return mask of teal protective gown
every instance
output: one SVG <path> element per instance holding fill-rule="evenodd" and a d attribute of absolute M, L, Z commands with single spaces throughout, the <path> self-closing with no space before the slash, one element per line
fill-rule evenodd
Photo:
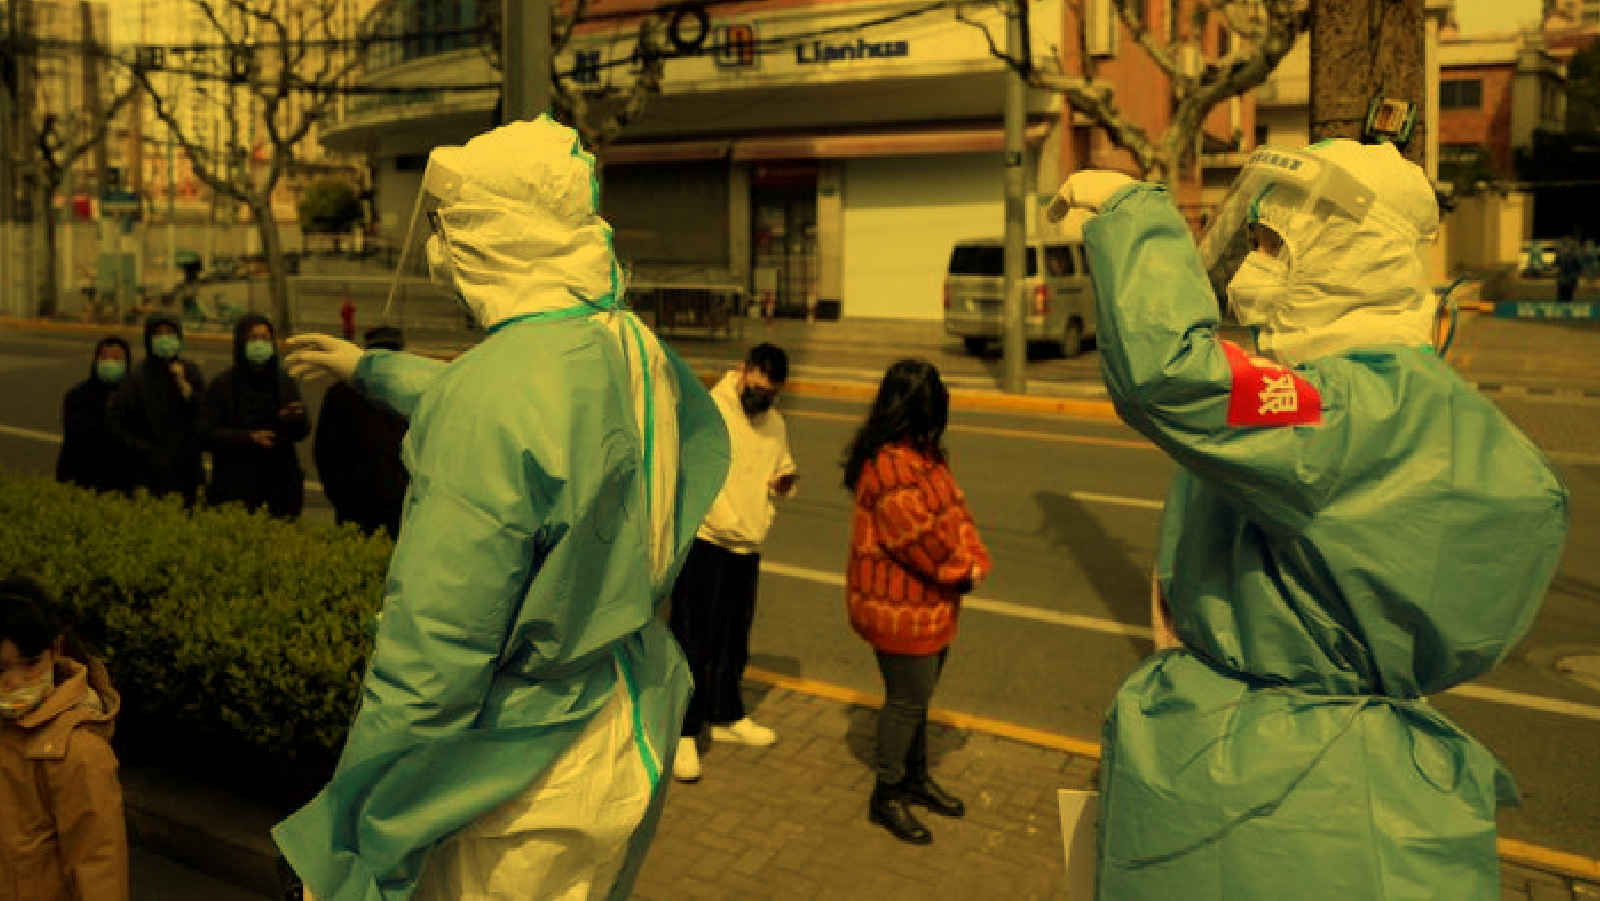
<path fill-rule="evenodd" d="M 1179 463 L 1161 529 L 1156 576 L 1183 647 L 1148 658 L 1122 685 L 1105 722 L 1099 896 L 1102 901 L 1228 899 L 1492 901 L 1500 896 L 1494 819 L 1497 803 L 1514 799 L 1514 784 L 1490 753 L 1425 700 L 1491 670 L 1529 629 L 1556 568 L 1567 530 L 1567 493 L 1540 451 L 1427 347 L 1381 346 L 1339 352 L 1284 371 L 1265 366 L 1217 338 L 1218 310 L 1188 227 L 1162 188 L 1136 184 L 1118 192 L 1084 231 L 1098 298 L 1103 372 L 1119 415 Z"/>
<path fill-rule="evenodd" d="M 641 757 L 655 787 L 654 800 L 611 897 L 627 897 L 653 830 L 692 680 L 677 645 L 656 615 L 698 526 L 722 485 L 728 462 L 727 435 L 717 408 L 693 372 L 665 347 L 677 393 L 677 477 L 671 566 L 653 578 L 650 548 L 650 430 L 639 428 L 625 355 L 641 344 L 619 340 L 598 317 L 533 317 L 504 321 L 479 345 L 448 365 L 401 353 L 366 353 L 354 378 L 359 389 L 410 419 L 403 457 L 412 481 L 386 587 L 386 602 L 359 712 L 334 777 L 313 802 L 274 830 L 274 838 L 296 872 L 322 901 L 394 901 L 410 897 L 430 849 L 525 789 L 560 756 L 625 680 Z"/>

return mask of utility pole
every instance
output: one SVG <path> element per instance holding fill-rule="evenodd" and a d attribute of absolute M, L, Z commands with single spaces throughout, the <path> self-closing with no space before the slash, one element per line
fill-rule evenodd
<path fill-rule="evenodd" d="M 1002 391 L 1014 394 L 1026 394 L 1025 372 L 1027 349 L 1025 298 L 1023 294 L 1027 240 L 1025 119 L 1027 90 L 1023 68 L 1032 57 L 1024 31 L 1026 12 L 1025 0 L 1013 0 L 1006 5 L 1007 25 L 1007 70 L 1005 75 L 1003 164 L 1004 168 L 1004 248 L 1002 374 Z"/>
<path fill-rule="evenodd" d="M 551 17 L 550 0 L 502 0 L 503 16 L 501 58 L 503 81 L 501 112 L 502 124 L 520 120 L 533 120 L 549 109 L 551 100 L 551 48 L 550 37 Z"/>
<path fill-rule="evenodd" d="M 17 167 L 13 159 L 15 121 L 17 105 L 16 90 L 17 59 L 15 45 L 18 11 L 15 4 L 7 4 L 4 11 L 4 33 L 0 51 L 0 312 L 11 313 L 9 299 L 18 295 L 14 283 L 16 257 L 12 245 L 16 219 Z"/>
<path fill-rule="evenodd" d="M 12 32 L 12 51 L 15 60 L 16 122 L 13 134 L 15 150 L 12 161 L 18 180 L 17 211 L 23 247 L 22 262 L 20 267 L 23 316 L 33 316 L 39 313 L 38 277 L 41 273 L 40 254 L 37 249 L 41 210 L 39 198 L 42 181 L 38 176 L 37 139 L 38 118 L 35 74 L 39 56 L 37 25 L 32 0 L 11 0 L 10 6 L 18 10 L 18 18 Z"/>
<path fill-rule="evenodd" d="M 1360 140 L 1366 132 L 1373 101 L 1397 101 L 1411 105 L 1418 121 L 1403 152 L 1406 158 L 1423 165 L 1428 144 L 1420 114 L 1426 97 L 1424 0 L 1380 0 L 1368 3 L 1311 3 L 1310 129 L 1313 140 L 1336 137 Z M 1404 115 L 1391 103 L 1387 116 Z M 1385 114 L 1380 108 L 1378 127 L 1383 131 Z"/>

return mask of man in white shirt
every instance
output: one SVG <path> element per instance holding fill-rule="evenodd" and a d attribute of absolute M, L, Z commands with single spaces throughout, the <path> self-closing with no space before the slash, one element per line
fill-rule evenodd
<path fill-rule="evenodd" d="M 712 740 L 762 746 L 775 742 L 775 733 L 747 717 L 740 692 L 756 600 L 761 546 L 774 519 L 776 499 L 793 496 L 797 468 L 790 454 L 784 421 L 773 405 L 786 381 L 788 366 L 786 352 L 768 342 L 752 348 L 739 368 L 729 371 L 711 391 L 725 422 L 729 436 L 731 461 L 726 481 L 699 530 L 673 589 L 670 626 L 690 664 L 695 686 L 672 770 L 680 781 L 696 781 L 701 773 L 696 740 L 708 723 Z"/>

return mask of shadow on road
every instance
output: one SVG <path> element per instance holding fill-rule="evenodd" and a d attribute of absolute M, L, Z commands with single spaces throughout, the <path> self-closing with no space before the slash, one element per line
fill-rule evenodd
<path fill-rule="evenodd" d="M 1082 503 L 1067 495 L 1048 491 L 1035 492 L 1035 498 L 1044 518 L 1044 532 L 1052 544 L 1068 553 L 1077 561 L 1112 618 L 1119 622 L 1141 624 L 1149 620 L 1150 574 L 1134 564 L 1133 558 L 1125 544 L 1107 533 L 1095 515 Z M 1129 637 L 1129 643 L 1140 657 L 1149 651 L 1148 639 Z"/>

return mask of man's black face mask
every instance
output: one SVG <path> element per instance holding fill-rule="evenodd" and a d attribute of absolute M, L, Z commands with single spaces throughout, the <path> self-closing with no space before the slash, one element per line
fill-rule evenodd
<path fill-rule="evenodd" d="M 750 386 L 745 386 L 740 393 L 741 407 L 746 415 L 753 418 L 765 412 L 771 408 L 775 400 L 775 394 Z"/>

